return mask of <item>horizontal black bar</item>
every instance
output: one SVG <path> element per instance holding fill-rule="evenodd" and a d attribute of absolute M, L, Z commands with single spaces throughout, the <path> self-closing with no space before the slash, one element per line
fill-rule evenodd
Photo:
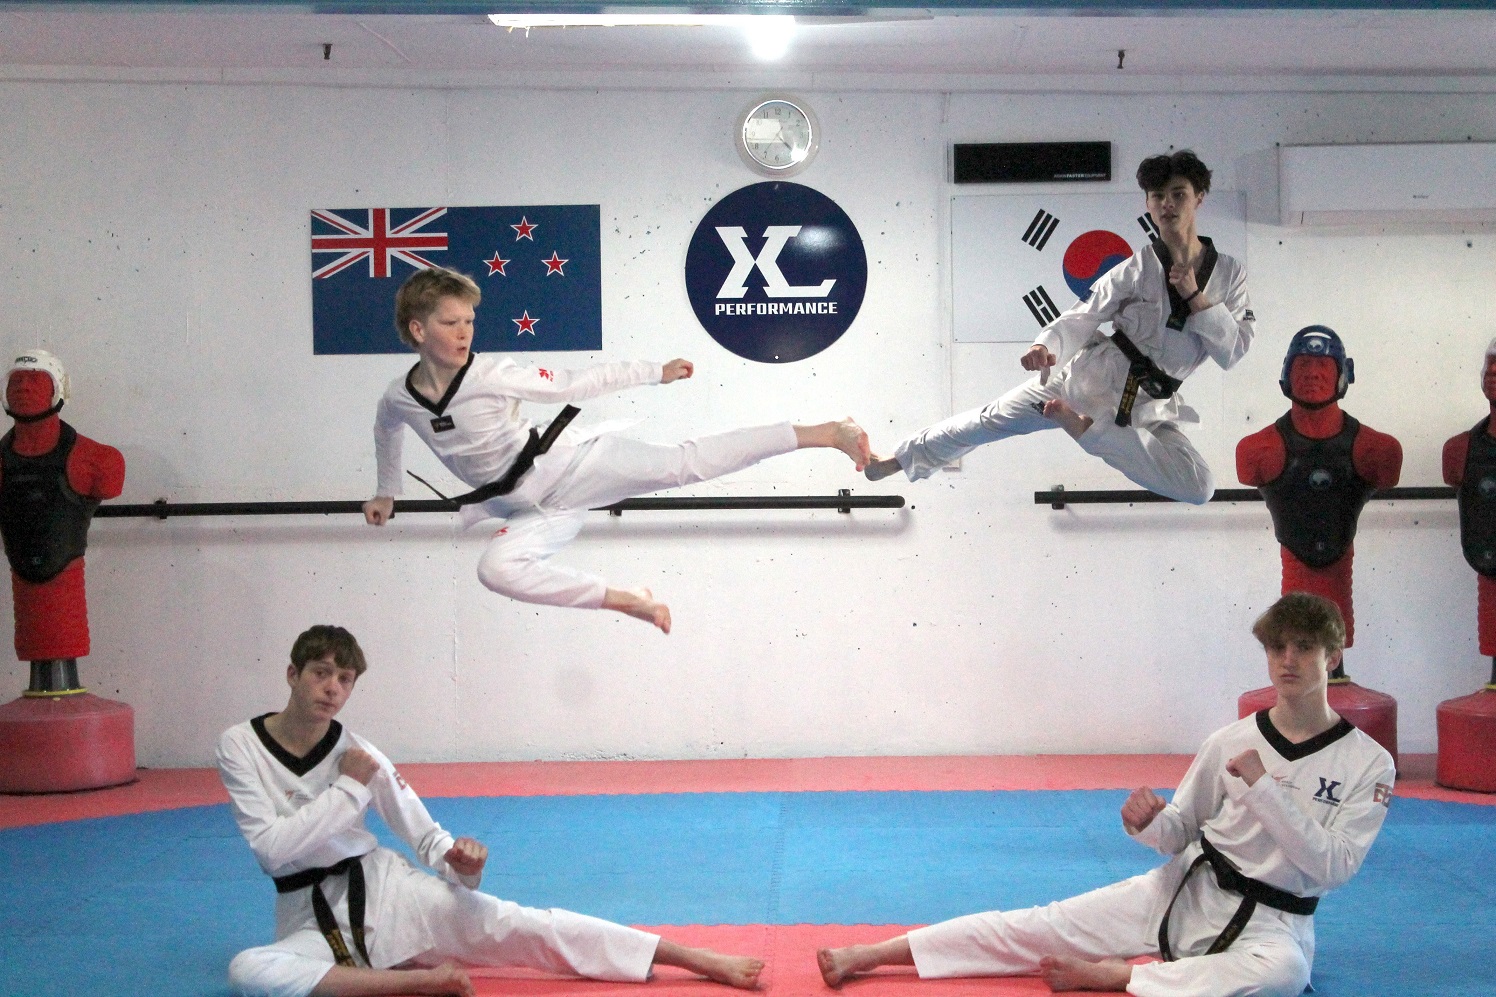
<path fill-rule="evenodd" d="M 905 499 L 898 495 L 855 496 L 848 494 L 829 496 L 648 497 L 630 499 L 591 511 L 608 511 L 616 516 L 628 511 L 690 510 L 826 509 L 848 510 L 855 508 L 903 508 Z M 103 504 L 95 513 L 96 518 L 166 518 L 176 516 L 234 516 L 362 513 L 362 500 L 175 503 L 159 500 L 148 504 Z M 395 513 L 455 512 L 459 506 L 443 500 L 396 500 Z"/>
<path fill-rule="evenodd" d="M 1118 504 L 1171 502 L 1176 501 L 1146 490 L 1109 490 L 1069 491 L 1060 486 L 1052 490 L 1034 492 L 1034 504 L 1049 505 L 1054 509 L 1063 509 L 1069 504 Z M 1430 487 L 1397 487 L 1379 490 L 1372 496 L 1373 500 L 1441 500 L 1454 498 L 1457 492 L 1449 486 Z M 1256 488 L 1217 489 L 1210 502 L 1249 502 L 1262 501 L 1262 495 Z"/>

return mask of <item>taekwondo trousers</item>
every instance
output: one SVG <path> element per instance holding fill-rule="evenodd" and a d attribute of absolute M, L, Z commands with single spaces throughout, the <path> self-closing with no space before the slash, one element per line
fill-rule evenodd
<path fill-rule="evenodd" d="M 1068 389 L 1073 380 L 1068 369 L 1052 375 L 1048 383 L 1041 386 L 1036 376 L 985 406 L 960 413 L 925 429 L 899 444 L 894 456 L 911 481 L 925 478 L 942 466 L 954 462 L 978 446 L 1016 436 L 1060 427 L 1040 411 L 1045 402 L 1058 398 L 1095 421 L 1077 441 L 1084 451 L 1100 458 L 1140 486 L 1161 495 L 1194 505 L 1208 502 L 1215 489 L 1211 469 L 1174 422 L 1146 420 L 1143 416 L 1150 398 L 1140 393 L 1134 413 L 1134 425 L 1123 427 L 1114 424 L 1118 393 L 1109 398 L 1110 410 L 1097 399 L 1081 399 Z"/>
<path fill-rule="evenodd" d="M 487 545 L 478 565 L 479 580 L 490 590 L 523 602 L 579 608 L 600 608 L 608 585 L 601 577 L 549 562 L 551 557 L 577 536 L 588 510 L 664 489 L 710 480 L 797 449 L 796 434 L 789 422 L 710 435 L 672 445 L 653 444 L 610 433 L 591 438 L 576 446 L 561 445 L 540 456 L 512 494 L 487 502 L 483 510 L 509 520 Z"/>
<path fill-rule="evenodd" d="M 1197 844 L 1149 873 L 1043 907 L 969 915 L 909 932 L 908 941 L 921 978 L 1036 975 L 1042 956 L 1068 956 L 1089 961 L 1158 955 L 1158 926 L 1184 872 L 1199 852 Z M 1297 997 L 1309 983 L 1314 947 L 1313 916 L 1288 914 L 1259 904 L 1240 936 L 1222 953 L 1203 955 L 1234 913 L 1243 898 L 1219 888 L 1209 867 L 1195 871 L 1179 896 L 1170 923 L 1169 939 L 1177 960 L 1135 965 L 1127 992 L 1141 997 Z"/>
<path fill-rule="evenodd" d="M 562 975 L 621 982 L 641 982 L 648 979 L 659 936 L 568 910 L 529 908 L 448 882 L 414 867 L 400 855 L 379 848 L 364 859 L 368 879 L 367 940 L 370 959 L 376 967 L 436 966 L 449 959 L 476 966 L 529 968 Z M 230 983 L 235 992 L 246 997 L 307 997 L 335 963 L 329 943 L 313 925 L 294 930 L 273 944 L 241 951 L 230 963 Z M 347 920 L 346 876 L 321 884 L 351 951 L 355 948 Z M 412 953 L 406 945 L 419 938 L 418 950 Z"/>

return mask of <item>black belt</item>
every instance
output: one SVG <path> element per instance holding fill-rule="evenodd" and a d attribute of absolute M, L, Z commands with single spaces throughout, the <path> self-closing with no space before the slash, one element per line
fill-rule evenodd
<path fill-rule="evenodd" d="M 1182 385 L 1182 380 L 1170 376 L 1151 359 L 1141 352 L 1125 333 L 1118 329 L 1110 338 L 1130 362 L 1129 372 L 1115 420 L 1116 426 L 1130 426 L 1132 411 L 1139 387 L 1155 400 L 1171 397 Z"/>
<path fill-rule="evenodd" d="M 549 451 L 561 433 L 579 413 L 579 408 L 567 404 L 556 416 L 542 434 L 531 428 L 528 439 L 521 451 L 502 478 L 449 500 L 460 506 L 479 503 L 508 494 L 516 487 L 522 476 L 532 468 L 535 458 Z"/>
<path fill-rule="evenodd" d="M 320 887 L 322 881 L 331 876 L 348 874 L 348 904 L 349 920 L 356 948 L 365 965 L 372 966 L 366 949 L 364 924 L 365 920 L 366 889 L 360 856 L 352 856 L 329 867 L 315 868 L 280 877 L 273 877 L 277 892 L 283 894 L 311 887 L 313 910 L 319 929 L 328 942 L 338 965 L 347 966 L 357 965 L 347 946 L 330 906 Z"/>
<path fill-rule="evenodd" d="M 1202 852 L 1189 867 L 1170 901 L 1159 928 L 1158 942 L 1160 954 L 1165 961 L 1175 960 L 1168 938 L 1168 926 L 1174 905 L 1189 879 L 1207 861 L 1213 869 L 1219 888 L 1244 896 L 1243 900 L 1229 922 L 1204 954 L 1209 955 L 1225 951 L 1239 936 L 1260 904 L 1292 914 L 1312 915 L 1317 907 L 1319 897 L 1301 897 L 1242 874 L 1232 866 L 1227 858 L 1202 835 L 1201 840 Z"/>

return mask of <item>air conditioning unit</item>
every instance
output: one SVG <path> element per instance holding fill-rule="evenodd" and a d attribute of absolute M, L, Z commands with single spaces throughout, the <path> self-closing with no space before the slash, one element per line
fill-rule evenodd
<path fill-rule="evenodd" d="M 1280 208 L 1284 225 L 1323 225 L 1398 222 L 1469 222 L 1496 221 L 1496 142 L 1343 145 L 1287 145 L 1279 147 Z"/>

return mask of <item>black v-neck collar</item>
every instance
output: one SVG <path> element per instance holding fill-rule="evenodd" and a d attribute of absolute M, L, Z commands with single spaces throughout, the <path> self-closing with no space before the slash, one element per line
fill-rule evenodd
<path fill-rule="evenodd" d="M 1167 278 L 1173 262 L 1171 252 L 1161 238 L 1152 241 L 1152 249 L 1162 266 L 1166 291 L 1170 305 L 1170 314 L 1167 324 L 1170 329 L 1181 330 L 1191 313 L 1189 306 Z M 1197 236 L 1198 241 L 1204 246 L 1201 258 L 1196 267 L 1196 286 L 1202 291 L 1208 285 L 1218 260 L 1218 253 L 1209 237 Z"/>
<path fill-rule="evenodd" d="M 476 353 L 470 352 L 468 360 L 452 379 L 441 399 L 434 403 L 421 394 L 413 385 L 413 375 L 419 366 L 419 362 L 408 371 L 405 381 L 405 388 L 413 400 L 437 416 L 441 416 L 459 388 L 476 357 Z"/>
<path fill-rule="evenodd" d="M 1332 727 L 1309 739 L 1298 744 L 1289 741 L 1275 726 L 1270 719 L 1268 708 L 1255 713 L 1256 722 L 1260 732 L 1274 750 L 1287 761 L 1296 761 L 1322 750 L 1347 735 L 1355 728 L 1343 717 Z"/>
<path fill-rule="evenodd" d="M 303 776 L 325 760 L 340 740 L 342 731 L 340 723 L 335 720 L 331 721 L 327 734 L 302 758 L 292 754 L 269 733 L 265 726 L 265 720 L 275 714 L 267 713 L 251 719 L 252 727 L 264 747 L 274 758 L 295 775 Z"/>

